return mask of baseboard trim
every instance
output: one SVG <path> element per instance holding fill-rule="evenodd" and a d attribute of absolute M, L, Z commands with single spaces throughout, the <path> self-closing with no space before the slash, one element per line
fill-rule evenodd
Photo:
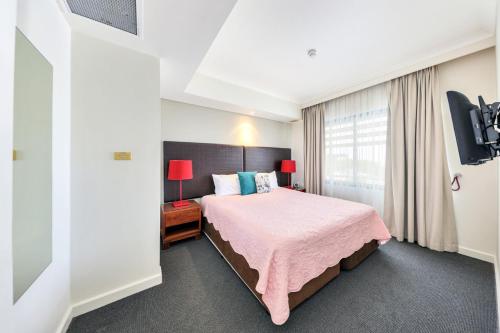
<path fill-rule="evenodd" d="M 95 296 L 69 306 L 62 318 L 60 323 L 57 328 L 56 333 L 66 333 L 73 318 L 101 307 L 121 299 L 150 288 L 162 283 L 162 278 L 161 267 L 159 267 L 160 272 L 151 276 L 131 283 L 101 294 Z"/>
<path fill-rule="evenodd" d="M 80 302 L 73 304 L 72 309 L 72 318 L 96 309 L 116 301 L 142 291 L 162 283 L 162 275 L 161 272 L 154 275 L 134 282 L 84 300 Z"/>
<path fill-rule="evenodd" d="M 496 302 L 497 308 L 497 324 L 500 328 L 500 275 L 499 258 L 495 255 L 490 254 L 480 251 L 475 250 L 468 248 L 459 246 L 459 253 L 464 255 L 488 262 L 492 263 L 494 267 L 495 283 Z"/>
<path fill-rule="evenodd" d="M 458 253 L 474 258 L 495 264 L 496 258 L 496 256 L 488 253 L 476 250 L 461 246 L 459 246 L 459 248 Z"/>
<path fill-rule="evenodd" d="M 150 288 L 162 283 L 162 278 L 161 267 L 159 267 L 159 273 L 151 276 L 131 283 L 101 294 L 95 296 L 74 304 L 67 309 L 55 333 L 66 333 L 73 318 L 101 307 L 121 299 Z"/>
<path fill-rule="evenodd" d="M 70 323 L 72 319 L 72 308 L 73 307 L 69 306 L 64 315 L 56 331 L 58 333 L 66 333 L 67 329 L 68 330 Z"/>

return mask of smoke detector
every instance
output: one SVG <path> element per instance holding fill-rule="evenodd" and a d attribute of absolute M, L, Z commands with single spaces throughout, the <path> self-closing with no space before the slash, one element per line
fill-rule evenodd
<path fill-rule="evenodd" d="M 307 49 L 307 54 L 310 58 L 314 58 L 317 54 L 317 50 L 313 48 L 308 50 Z"/>

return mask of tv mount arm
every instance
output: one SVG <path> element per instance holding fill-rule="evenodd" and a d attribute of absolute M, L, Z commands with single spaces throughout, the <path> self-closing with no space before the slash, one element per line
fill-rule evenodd
<path fill-rule="evenodd" d="M 500 102 L 495 102 L 491 104 L 486 104 L 482 96 L 479 96 L 479 108 L 475 108 L 469 111 L 476 140 L 476 144 L 488 146 L 490 148 L 491 158 L 498 156 L 500 152 Z M 478 120 L 480 116 L 482 121 Z"/>

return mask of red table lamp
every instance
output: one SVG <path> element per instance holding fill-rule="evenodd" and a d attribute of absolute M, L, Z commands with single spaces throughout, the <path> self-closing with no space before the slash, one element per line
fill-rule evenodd
<path fill-rule="evenodd" d="M 281 172 L 286 173 L 288 173 L 288 188 L 291 188 L 291 173 L 295 173 L 296 171 L 296 164 L 295 160 L 282 160 L 281 167 Z"/>
<path fill-rule="evenodd" d="M 192 165 L 192 160 L 170 160 L 169 162 L 168 175 L 167 180 L 179 180 L 180 201 L 172 202 L 172 206 L 176 208 L 181 207 L 187 206 L 190 204 L 188 200 L 182 200 L 182 180 L 187 180 L 193 178 Z"/>

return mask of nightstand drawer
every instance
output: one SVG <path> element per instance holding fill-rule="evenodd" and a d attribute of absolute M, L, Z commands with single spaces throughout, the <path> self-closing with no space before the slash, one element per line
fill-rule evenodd
<path fill-rule="evenodd" d="M 170 211 L 165 217 L 165 227 L 168 227 L 186 223 L 188 222 L 197 221 L 200 219 L 200 215 L 201 213 L 199 209 L 193 209 L 189 210 L 181 209 L 183 210 L 175 211 Z"/>

